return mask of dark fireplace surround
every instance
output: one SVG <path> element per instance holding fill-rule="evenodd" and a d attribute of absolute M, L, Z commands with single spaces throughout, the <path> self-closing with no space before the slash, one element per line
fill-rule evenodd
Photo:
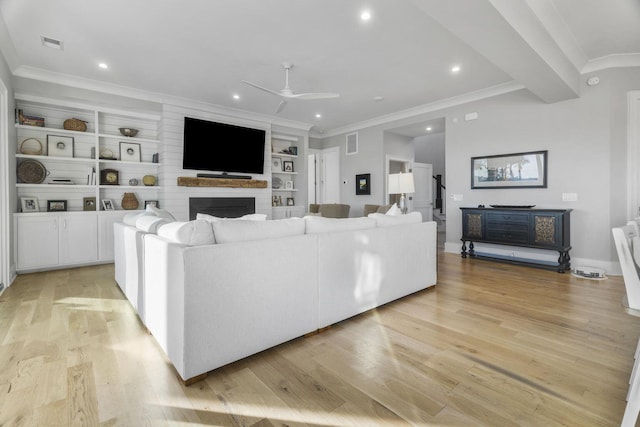
<path fill-rule="evenodd" d="M 189 220 L 195 220 L 197 213 L 202 213 L 218 217 L 235 218 L 248 214 L 255 213 L 255 198 L 216 197 L 189 197 Z"/>

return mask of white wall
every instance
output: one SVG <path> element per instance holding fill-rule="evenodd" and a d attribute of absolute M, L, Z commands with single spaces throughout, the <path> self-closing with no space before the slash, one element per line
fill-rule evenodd
<path fill-rule="evenodd" d="M 415 162 L 433 164 L 433 175 L 441 174 L 443 177 L 442 184 L 445 185 L 445 169 L 445 133 L 438 133 L 414 138 L 413 142 L 415 149 Z"/>
<path fill-rule="evenodd" d="M 14 154 L 17 149 L 17 143 L 16 130 L 14 126 L 14 113 L 15 103 L 13 95 L 13 87 L 12 74 L 4 57 L 0 51 L 0 80 L 7 91 L 7 97 L 6 128 L 0 130 L 4 135 L 0 142 L 8 144 L 1 151 L 0 162 L 0 184 L 5 190 L 6 203 L 0 199 L 0 208 L 3 212 L 0 216 L 0 241 L 3 246 L 0 252 L 0 280 L 5 286 L 9 285 L 15 275 L 15 264 L 12 249 L 13 236 L 12 221 L 12 213 L 16 212 L 17 196 L 16 188 L 11 179 L 16 176 L 16 166 Z"/>

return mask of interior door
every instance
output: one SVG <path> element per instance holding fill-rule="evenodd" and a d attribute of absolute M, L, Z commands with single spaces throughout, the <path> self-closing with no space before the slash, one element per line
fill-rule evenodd
<path fill-rule="evenodd" d="M 413 163 L 413 169 L 415 192 L 412 197 L 413 199 L 413 210 L 421 212 L 424 221 L 433 221 L 433 206 L 432 183 L 433 166 L 431 164 L 421 163 Z"/>
<path fill-rule="evenodd" d="M 321 192 L 320 190 L 321 197 L 319 203 L 340 203 L 340 157 L 339 147 L 334 147 L 322 151 L 320 156 L 321 170 Z"/>

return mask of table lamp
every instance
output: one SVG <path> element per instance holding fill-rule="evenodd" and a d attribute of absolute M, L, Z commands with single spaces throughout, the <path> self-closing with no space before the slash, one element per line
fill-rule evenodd
<path fill-rule="evenodd" d="M 389 174 L 388 179 L 388 194 L 400 194 L 399 207 L 403 214 L 407 212 L 406 201 L 406 194 L 415 192 L 414 178 L 412 172 L 405 173 Z"/>

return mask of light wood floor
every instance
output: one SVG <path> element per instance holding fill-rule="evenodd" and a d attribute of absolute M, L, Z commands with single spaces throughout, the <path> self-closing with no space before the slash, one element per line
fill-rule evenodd
<path fill-rule="evenodd" d="M 308 338 L 301 338 L 213 372 L 207 379 L 188 387 L 182 386 L 161 350 L 145 330 L 113 280 L 113 265 L 22 275 L 0 298 L 0 425 L 157 426 L 169 425 L 316 426 L 356 425 L 493 426 L 617 426 L 621 421 L 635 347 L 640 333 L 640 319 L 625 314 L 620 305 L 624 290 L 621 278 L 593 281 L 547 271 L 474 260 L 461 260 L 456 254 L 443 254 L 439 261 L 439 282 L 435 289 L 424 291 L 334 326 L 330 330 Z"/>

